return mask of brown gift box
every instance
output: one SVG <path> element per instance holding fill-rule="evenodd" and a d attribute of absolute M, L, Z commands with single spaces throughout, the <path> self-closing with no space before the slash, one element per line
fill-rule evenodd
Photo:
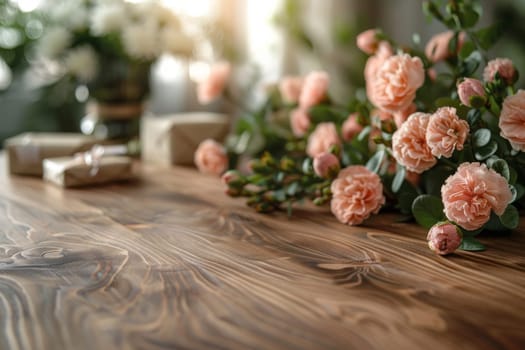
<path fill-rule="evenodd" d="M 43 160 L 44 172 L 44 179 L 60 186 L 65 187 L 76 187 L 100 184 L 122 180 L 129 180 L 132 176 L 132 159 L 127 156 L 109 156 L 101 158 L 97 166 L 87 165 L 81 157 L 70 157 L 50 158 Z"/>
<path fill-rule="evenodd" d="M 6 140 L 4 144 L 8 159 L 9 169 L 11 174 L 41 176 L 43 173 L 42 161 L 46 158 L 69 156 L 89 149 L 98 142 L 94 137 L 76 133 L 33 133 L 24 133 Z"/>
<path fill-rule="evenodd" d="M 221 143 L 228 133 L 230 125 L 230 120 L 229 116 L 222 114 L 203 112 L 193 112 L 160 116 L 147 116 L 142 119 L 141 130 L 141 135 L 142 159 L 147 162 L 168 166 L 177 164 L 182 165 L 188 165 L 193 164 L 193 159 L 194 153 L 201 141 L 211 138 Z"/>

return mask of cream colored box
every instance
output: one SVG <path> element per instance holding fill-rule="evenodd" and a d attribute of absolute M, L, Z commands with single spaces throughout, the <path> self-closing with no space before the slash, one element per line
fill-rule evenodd
<path fill-rule="evenodd" d="M 66 156 L 70 156 L 78 152 L 86 151 L 98 142 L 94 137 L 76 133 L 37 133 L 29 132 L 7 139 L 4 144 L 8 158 L 9 170 L 11 174 L 41 176 L 43 172 L 42 160 L 47 158 Z"/>
<path fill-rule="evenodd" d="M 205 112 L 194 112 L 159 116 L 147 116 L 142 119 L 141 130 L 141 151 L 143 161 L 167 166 L 176 165 L 189 165 L 193 164 L 193 157 L 194 153 L 201 141 L 210 138 L 220 142 L 224 140 L 229 131 L 230 125 L 230 117 L 224 114 L 211 113 Z"/>
<path fill-rule="evenodd" d="M 127 156 L 110 156 L 101 158 L 97 166 L 93 166 L 86 164 L 80 157 L 70 157 L 50 158 L 43 160 L 44 171 L 43 175 L 44 179 L 62 187 L 76 187 L 101 184 L 116 181 L 127 180 L 133 177 L 132 164 L 132 159 Z"/>

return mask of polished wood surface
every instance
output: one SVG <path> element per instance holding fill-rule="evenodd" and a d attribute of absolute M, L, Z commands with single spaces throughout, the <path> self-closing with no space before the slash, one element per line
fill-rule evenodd
<path fill-rule="evenodd" d="M 201 175 L 188 168 L 161 169 L 137 164 L 137 181 L 67 191 L 34 178 L 7 176 L 5 158 L 0 158 L 0 349 L 463 349 L 525 349 L 525 224 L 523 219 L 519 230 L 509 234 L 482 237 L 489 250 L 479 253 L 460 252 L 447 258 L 436 256 L 426 247 L 425 231 L 413 225 L 396 223 L 393 215 L 380 215 L 363 227 L 349 227 L 338 223 L 328 211 L 311 208 L 297 210 L 291 219 L 284 213 L 261 215 L 244 206 L 243 200 L 226 197 L 219 179 Z"/>

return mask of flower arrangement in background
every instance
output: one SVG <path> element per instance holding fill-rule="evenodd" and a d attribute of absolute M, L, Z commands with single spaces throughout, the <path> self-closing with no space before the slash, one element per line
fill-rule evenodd
<path fill-rule="evenodd" d="M 289 116 L 289 133 L 267 134 L 267 139 L 278 138 L 280 147 L 270 147 L 268 142 L 251 161 L 247 172 L 235 169 L 222 173 L 225 167 L 214 164 L 212 173 L 222 174 L 230 196 L 247 198 L 247 204 L 262 213 L 287 207 L 290 214 L 294 204 L 309 200 L 318 206 L 329 203 L 334 216 L 344 224 L 358 225 L 381 210 L 394 209 L 428 229 L 429 248 L 440 254 L 448 254 L 459 248 L 466 250 L 483 250 L 484 246 L 474 237 L 484 230 L 494 231 L 515 229 L 519 224 L 518 208 L 522 208 L 525 188 L 525 91 L 513 88 L 519 75 L 511 60 L 506 58 L 487 59 L 486 53 L 498 37 L 498 27 L 475 28 L 483 10 L 476 1 L 454 0 L 441 6 L 438 2 L 424 1 L 423 6 L 424 13 L 443 23 L 449 30 L 432 37 L 423 48 L 416 36 L 413 48 L 397 44 L 378 29 L 368 30 L 357 37 L 357 46 L 370 56 L 364 68 L 366 84 L 363 94 L 358 92 L 346 105 L 340 105 L 331 100 L 328 94 L 329 76 L 323 72 L 313 72 L 304 77 L 286 77 L 273 88 L 258 119 L 271 131 L 272 115 L 283 113 Z M 214 144 L 213 152 L 221 155 L 211 157 L 226 164 L 236 147 Z M 210 148 L 208 140 L 196 153 L 196 160 L 202 159 Z M 242 135 L 243 128 L 236 127 L 233 135 Z"/>
<path fill-rule="evenodd" d="M 193 46 L 190 36 L 185 32 L 181 21 L 177 15 L 157 1 L 129 2 L 124 0 L 99 1 L 95 0 L 89 1 L 78 0 L 58 1 L 49 0 L 42 9 L 49 22 L 44 34 L 38 42 L 37 49 L 39 56 L 52 63 L 58 74 L 74 78 L 80 83 L 88 84 L 91 96 L 98 100 L 112 102 L 142 101 L 149 92 L 149 74 L 152 63 L 164 53 L 187 56 L 191 54 Z"/>

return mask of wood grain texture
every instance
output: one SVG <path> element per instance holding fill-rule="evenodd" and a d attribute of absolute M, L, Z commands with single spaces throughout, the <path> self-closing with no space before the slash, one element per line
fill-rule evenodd
<path fill-rule="evenodd" d="M 519 230 L 506 235 L 481 237 L 489 250 L 481 253 L 460 252 L 448 258 L 437 257 L 426 246 L 424 230 L 413 225 L 396 223 L 394 215 L 379 215 L 362 227 L 347 227 L 336 222 L 327 211 L 313 208 L 298 209 L 290 220 L 284 212 L 260 216 L 244 206 L 243 201 L 226 197 L 219 179 L 203 176 L 188 168 L 158 169 L 137 164 L 139 177 L 135 182 L 75 190 L 65 190 L 32 178 L 8 177 L 4 159 L 0 158 L 0 349 L 475 349 L 525 349 L 525 240 L 523 219 Z"/>

